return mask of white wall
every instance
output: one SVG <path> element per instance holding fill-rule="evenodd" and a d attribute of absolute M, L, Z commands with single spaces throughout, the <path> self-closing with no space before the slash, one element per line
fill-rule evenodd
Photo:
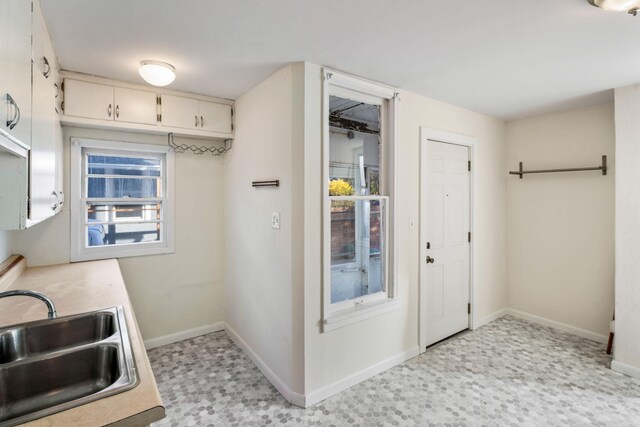
<path fill-rule="evenodd" d="M 617 166 L 615 172 L 615 223 L 615 260 L 616 266 L 615 281 L 615 294 L 616 328 L 613 369 L 625 370 L 640 379 L 640 251 L 638 247 L 640 240 L 640 120 L 640 84 L 615 90 L 615 118 Z"/>
<path fill-rule="evenodd" d="M 303 99 L 301 91 L 294 88 L 295 75 L 297 66 L 291 63 L 236 100 L 235 109 L 236 130 L 233 150 L 227 154 L 227 195 L 226 199 L 227 263 L 226 321 L 229 326 L 288 389 L 301 392 L 303 378 L 300 374 L 301 362 L 300 320 L 295 321 L 294 299 L 301 300 L 299 279 L 294 279 L 301 272 L 299 262 L 294 265 L 297 243 L 293 239 L 301 239 L 299 215 L 293 201 L 301 198 L 300 183 L 295 179 L 300 176 L 301 165 L 294 162 L 298 148 L 294 147 L 294 134 L 301 130 L 301 121 L 294 126 L 294 101 Z M 252 180 L 280 179 L 280 188 L 251 188 Z M 280 212 L 280 230 L 271 227 L 271 212 Z"/>
<path fill-rule="evenodd" d="M 7 258 L 12 254 L 12 247 L 11 232 L 7 231 L 0 231 L 0 262 L 4 261 Z"/>
<path fill-rule="evenodd" d="M 558 174 L 528 175 L 521 179 L 514 175 L 508 178 L 508 304 L 511 308 L 602 335 L 608 334 L 610 321 L 613 314 L 614 272 L 614 153 L 615 142 L 613 102 L 507 122 L 508 168 L 517 170 L 519 161 L 524 161 L 524 169 L 537 169 L 594 166 L 600 165 L 602 155 L 608 155 L 609 174 L 605 176 L 598 172 L 582 172 Z"/>
<path fill-rule="evenodd" d="M 504 122 L 467 110 L 404 91 L 400 91 L 399 134 L 396 149 L 399 164 L 398 179 L 398 271 L 401 306 L 399 310 L 325 333 L 320 333 L 322 283 L 321 278 L 321 210 L 322 192 L 321 119 L 321 68 L 313 64 L 305 64 L 305 130 L 304 175 L 305 195 L 304 199 L 305 313 L 305 391 L 307 395 L 392 357 L 418 350 L 419 223 L 419 127 L 425 126 L 472 136 L 478 139 L 476 153 L 478 213 L 477 236 L 479 259 L 476 310 L 480 319 L 506 307 L 507 298 L 506 201 L 506 154 Z"/>
<path fill-rule="evenodd" d="M 144 340 L 148 340 L 194 328 L 204 327 L 224 320 L 224 190 L 224 163 L 223 158 L 186 154 L 176 154 L 175 193 L 175 222 L 176 250 L 175 254 L 120 259 L 120 264 Z M 27 230 L 13 232 L 13 253 L 25 255 L 30 266 L 66 263 L 70 262 L 70 213 L 67 203 L 62 212 L 55 217 Z M 64 128 L 64 192 L 69 197 L 69 171 L 70 137 L 78 137 L 155 144 L 166 144 L 166 137 L 140 134 L 75 128 Z M 192 144 L 194 140 L 184 140 Z"/>

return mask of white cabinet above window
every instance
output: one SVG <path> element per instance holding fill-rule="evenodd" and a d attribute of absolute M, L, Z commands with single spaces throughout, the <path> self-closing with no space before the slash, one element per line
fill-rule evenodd
<path fill-rule="evenodd" d="M 142 132 L 167 134 L 172 133 L 182 136 L 228 139 L 233 137 L 233 101 L 224 100 L 167 90 L 151 89 L 146 86 L 129 84 L 98 77 L 66 73 L 63 86 L 64 98 L 62 120 L 63 125 L 86 127 L 109 128 Z"/>
<path fill-rule="evenodd" d="M 198 107 L 198 100 L 196 99 L 170 95 L 163 95 L 161 99 L 162 125 L 172 127 L 186 129 L 199 130 Z"/>
<path fill-rule="evenodd" d="M 66 79 L 64 83 L 65 99 L 63 106 L 65 116 L 78 117 L 109 121 L 113 120 L 113 109 L 114 87 L 106 85 Z"/>

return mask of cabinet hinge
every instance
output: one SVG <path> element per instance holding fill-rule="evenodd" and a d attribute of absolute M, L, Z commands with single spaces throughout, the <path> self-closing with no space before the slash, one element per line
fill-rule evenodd
<path fill-rule="evenodd" d="M 468 161 L 468 171 L 471 171 L 471 161 Z"/>
<path fill-rule="evenodd" d="M 64 80 L 61 84 L 61 89 L 64 93 L 65 87 L 65 85 Z"/>
<path fill-rule="evenodd" d="M 61 109 L 63 113 L 64 111 L 64 101 L 62 101 L 61 104 Z"/>
<path fill-rule="evenodd" d="M 471 232 L 468 232 L 468 242 L 471 242 Z"/>
<path fill-rule="evenodd" d="M 471 314 L 471 305 L 472 304 L 468 303 L 468 314 Z"/>

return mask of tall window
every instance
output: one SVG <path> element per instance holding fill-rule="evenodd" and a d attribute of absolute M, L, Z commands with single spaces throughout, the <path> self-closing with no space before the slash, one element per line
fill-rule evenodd
<path fill-rule="evenodd" d="M 172 237 L 171 174 L 173 162 L 172 153 L 163 147 L 103 141 L 74 140 L 72 148 L 72 256 L 73 260 L 84 260 L 165 253 L 173 251 Z"/>
<path fill-rule="evenodd" d="M 393 180 L 392 157 L 396 97 L 393 90 L 337 73 L 325 71 L 324 145 L 325 159 L 325 219 L 324 252 L 325 257 L 324 298 L 324 329 L 341 326 L 362 318 L 360 314 L 367 317 L 396 306 L 392 269 L 393 236 L 392 223 Z"/>

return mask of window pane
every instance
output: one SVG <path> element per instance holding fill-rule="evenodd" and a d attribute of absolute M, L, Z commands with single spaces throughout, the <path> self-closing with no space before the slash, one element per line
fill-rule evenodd
<path fill-rule="evenodd" d="M 90 177 L 88 180 L 87 197 L 96 198 L 138 198 L 161 197 L 161 178 L 96 178 Z"/>
<path fill-rule="evenodd" d="M 140 223 L 139 221 L 159 221 L 161 217 L 161 204 L 147 204 L 143 205 L 133 204 L 97 204 L 87 205 L 86 212 L 87 224 L 87 246 L 98 246 L 157 241 L 161 240 L 161 222 Z M 105 224 L 109 222 L 114 224 Z"/>
<path fill-rule="evenodd" d="M 340 187 L 330 186 L 329 196 L 359 195 L 379 195 L 380 139 L 380 106 L 351 100 L 335 96 L 330 96 L 330 141 L 329 178 L 331 182 L 340 181 Z M 342 194 L 337 194 L 336 189 L 342 190 Z"/>
<path fill-rule="evenodd" d="M 345 201 L 331 200 L 331 303 L 335 303 L 377 293 L 385 290 L 384 254 L 385 248 L 383 224 L 384 200 L 353 200 Z"/>
<path fill-rule="evenodd" d="M 153 157 L 145 158 L 135 157 L 113 156 L 89 154 L 88 157 L 88 174 L 95 174 L 148 176 L 161 176 L 161 159 Z"/>
<path fill-rule="evenodd" d="M 86 214 L 87 222 L 130 222 L 138 220 L 151 221 L 161 219 L 161 204 L 146 204 L 142 205 L 136 204 L 92 204 L 87 206 L 87 210 Z"/>
<path fill-rule="evenodd" d="M 97 246 L 114 245 L 136 243 L 161 241 L 161 223 L 128 223 L 109 224 L 89 224 L 87 227 L 87 246 Z"/>

